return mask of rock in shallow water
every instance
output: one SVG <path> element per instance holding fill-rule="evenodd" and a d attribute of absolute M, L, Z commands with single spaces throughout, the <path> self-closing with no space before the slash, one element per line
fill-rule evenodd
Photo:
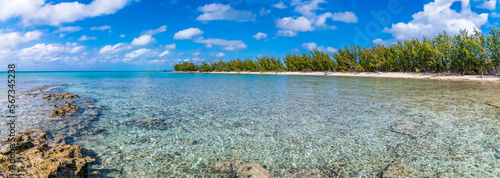
<path fill-rule="evenodd" d="M 381 177 L 385 178 L 400 177 L 421 177 L 422 175 L 421 173 L 404 165 L 403 164 L 403 163 L 399 161 L 394 161 L 396 162 L 391 163 L 382 173 Z"/>
<path fill-rule="evenodd" d="M 209 165 L 208 173 L 211 174 L 220 175 L 226 177 L 240 177 L 265 178 L 270 177 L 270 175 L 269 171 L 264 168 L 261 164 L 257 163 L 249 163 L 243 160 L 231 160 L 229 161 L 219 162 L 215 163 L 210 166 Z"/>
<path fill-rule="evenodd" d="M 412 137 L 419 137 L 428 134 L 428 131 L 427 131 L 420 126 L 414 123 L 405 123 L 401 124 L 397 124 L 392 126 L 392 131 L 394 132 L 403 134 L 408 135 Z"/>
<path fill-rule="evenodd" d="M 87 165 L 95 160 L 89 157 L 83 157 L 81 148 L 77 145 L 68 145 L 61 143 L 57 144 L 51 139 L 47 139 L 46 133 L 39 131 L 28 131 L 12 138 L 13 143 L 6 141 L 0 141 L 0 144 L 7 144 L 13 149 L 0 154 L 0 177 L 72 177 L 87 177 Z M 8 166 L 10 166 L 9 157 L 12 150 L 15 150 L 16 162 L 16 169 L 10 170 Z"/>

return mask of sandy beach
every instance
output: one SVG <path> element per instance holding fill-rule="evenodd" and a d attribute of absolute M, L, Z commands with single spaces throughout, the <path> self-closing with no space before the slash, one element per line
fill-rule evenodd
<path fill-rule="evenodd" d="M 339 72 L 250 72 L 246 71 L 238 72 L 183 72 L 175 71 L 175 73 L 193 73 L 216 74 L 233 74 L 256 75 L 291 75 L 314 76 L 335 76 L 358 77 L 367 77 L 390 78 L 395 78 L 418 79 L 445 80 L 462 81 L 473 81 L 496 82 L 500 82 L 500 76 L 474 75 L 463 75 L 440 73 L 416 73 L 394 72 L 380 72 L 376 73 L 372 72 L 361 72 L 357 73 L 349 72 L 345 73 Z"/>

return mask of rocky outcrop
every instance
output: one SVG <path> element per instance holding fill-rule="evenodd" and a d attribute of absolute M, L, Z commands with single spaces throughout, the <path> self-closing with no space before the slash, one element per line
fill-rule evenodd
<path fill-rule="evenodd" d="M 60 106 L 61 107 L 56 107 L 58 106 L 54 105 L 57 109 L 52 112 L 49 116 L 58 116 L 71 115 L 79 110 L 79 106 L 73 105 L 72 104 L 67 102 L 63 102 Z"/>
<path fill-rule="evenodd" d="M 87 172 L 88 164 L 94 161 L 94 159 L 89 157 L 84 157 L 82 154 L 82 149 L 77 145 L 68 145 L 64 143 L 61 138 L 51 139 L 48 138 L 46 133 L 39 130 L 32 130 L 12 138 L 10 141 L 0 141 L 1 148 L 0 159 L 0 177 L 83 177 L 87 177 Z M 11 163 L 9 158 L 12 154 L 16 157 L 15 168 L 10 170 Z"/>
<path fill-rule="evenodd" d="M 62 92 L 58 92 L 54 94 L 49 94 L 42 99 L 49 100 L 51 100 L 56 101 L 60 99 L 66 99 L 75 98 L 79 96 L 75 94 L 69 94 L 68 92 L 60 93 Z"/>
<path fill-rule="evenodd" d="M 234 177 L 257 178 L 265 178 L 270 177 L 270 172 L 261 165 L 262 164 L 256 163 L 249 163 L 243 160 L 231 160 L 227 161 L 214 163 L 208 167 L 207 172 L 209 173 L 207 174 L 218 175 L 225 177 Z"/>

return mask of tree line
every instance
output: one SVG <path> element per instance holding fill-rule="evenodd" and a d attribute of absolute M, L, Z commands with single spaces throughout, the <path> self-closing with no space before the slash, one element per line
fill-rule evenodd
<path fill-rule="evenodd" d="M 202 62 L 200 66 L 190 62 L 179 63 L 174 65 L 175 71 L 198 71 L 200 72 L 225 71 L 302 71 L 306 72 L 313 71 L 365 72 L 420 72 L 443 73 L 447 72 L 465 74 L 496 74 L 500 73 L 500 29 L 496 29 L 492 28 L 489 33 L 485 34 L 475 30 L 471 34 L 466 30 L 462 30 L 456 35 L 450 35 L 445 32 L 439 34 L 432 38 L 423 37 L 422 39 L 415 39 L 404 41 L 398 41 L 397 44 L 386 46 L 378 44 L 368 48 L 357 45 L 350 46 L 346 45 L 332 54 L 317 50 L 299 54 L 288 54 L 281 59 L 273 57 L 257 57 L 256 60 L 246 59 L 245 60 L 237 59 L 226 61 L 221 60 L 208 63 Z"/>

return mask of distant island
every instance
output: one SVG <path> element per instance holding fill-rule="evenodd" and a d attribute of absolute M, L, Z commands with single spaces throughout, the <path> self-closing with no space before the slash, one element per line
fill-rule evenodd
<path fill-rule="evenodd" d="M 244 72 L 248 73 L 263 72 L 267 73 L 272 72 L 288 73 L 293 72 L 309 72 L 313 73 L 324 72 L 356 73 L 363 72 L 379 72 L 446 73 L 460 75 L 500 75 L 500 29 L 496 28 L 492 28 L 489 33 L 485 34 L 475 30 L 472 35 L 466 30 L 461 30 L 459 34 L 451 36 L 445 32 L 439 34 L 431 39 L 426 37 L 404 41 L 398 41 L 396 45 L 386 46 L 377 44 L 369 48 L 358 46 L 345 46 L 332 54 L 317 50 L 299 54 L 289 54 L 282 58 L 283 59 L 265 56 L 256 58 L 256 60 L 247 59 L 243 60 L 239 59 L 235 59 L 227 61 L 220 60 L 209 63 L 203 62 L 199 65 L 189 62 L 178 63 L 174 65 L 174 70 L 182 72 Z"/>

